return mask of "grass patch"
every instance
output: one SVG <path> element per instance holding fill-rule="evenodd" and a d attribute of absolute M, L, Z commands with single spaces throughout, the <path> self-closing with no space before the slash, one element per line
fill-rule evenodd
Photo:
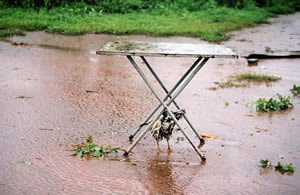
<path fill-rule="evenodd" d="M 264 82 L 274 82 L 282 79 L 280 78 L 282 77 L 272 76 L 274 75 L 263 74 L 259 74 L 248 72 L 247 73 L 243 73 L 239 74 L 234 77 L 237 81 L 247 81 Z"/>
<path fill-rule="evenodd" d="M 23 30 L 17 29 L 0 29 L 0 37 L 6 37 L 10 36 L 19 35 L 24 36 L 25 34 Z"/>
<path fill-rule="evenodd" d="M 23 99 L 27 98 L 28 99 L 33 97 L 28 96 L 20 95 L 15 98 L 17 99 Z"/>
<path fill-rule="evenodd" d="M 84 143 L 77 145 L 74 146 L 73 151 L 74 151 L 73 155 L 79 157 L 90 156 L 95 157 L 99 157 L 103 158 L 107 156 L 108 154 L 113 153 L 117 154 L 120 149 L 121 148 L 112 148 L 111 146 L 107 146 L 107 147 L 100 145 L 102 146 L 93 143 L 93 139 L 92 136 L 89 136 L 85 138 L 86 143 Z"/>
<path fill-rule="evenodd" d="M 256 110 L 259 111 L 265 112 L 276 111 L 289 109 L 293 108 L 293 104 L 291 101 L 289 96 L 287 97 L 282 96 L 278 94 L 277 95 L 278 99 L 272 98 L 271 98 L 268 100 L 267 100 L 264 98 L 259 98 L 256 102 Z"/>
<path fill-rule="evenodd" d="M 260 74 L 248 72 L 244 73 L 241 73 L 237 75 L 231 76 L 230 79 L 225 82 L 217 82 L 218 88 L 214 88 L 214 90 L 218 89 L 219 88 L 231 88 L 236 87 L 234 88 L 243 87 L 249 87 L 250 83 L 250 82 L 261 83 L 266 83 L 267 85 L 271 82 L 275 82 L 281 79 L 281 77 L 265 74 Z"/>
<path fill-rule="evenodd" d="M 229 79 L 231 80 L 225 81 L 227 82 L 222 82 L 218 83 L 219 88 L 233 88 L 233 87 L 237 88 L 242 87 L 246 87 L 250 85 L 243 83 L 245 84 L 237 83 L 233 80 Z"/>
<path fill-rule="evenodd" d="M 16 99 L 24 99 L 26 97 L 22 95 L 19 96 L 17 96 Z"/>
<path fill-rule="evenodd" d="M 289 90 L 293 93 L 294 96 L 300 96 L 300 84 L 298 87 L 295 83 L 292 88 L 292 89 Z"/>
<path fill-rule="evenodd" d="M 230 37 L 226 33 L 230 31 L 237 30 L 246 27 L 250 27 L 262 23 L 267 23 L 267 18 L 273 14 L 263 8 L 237 9 L 222 7 L 217 7 L 213 9 L 206 9 L 195 11 L 181 10 L 183 11 L 168 9 L 164 10 L 160 9 L 144 10 L 136 12 L 121 14 L 105 14 L 98 10 L 90 7 L 86 8 L 74 7 L 69 6 L 67 7 L 60 7 L 49 9 L 42 8 L 38 10 L 34 9 L 12 8 L 0 7 L 0 29 L 3 31 L 2 36 L 10 36 L 18 33 L 22 34 L 23 31 L 40 30 L 44 30 L 48 32 L 72 35 L 76 35 L 88 33 L 130 34 L 144 34 L 164 36 L 176 35 L 198 37 L 204 40 L 217 42 L 226 40 Z"/>

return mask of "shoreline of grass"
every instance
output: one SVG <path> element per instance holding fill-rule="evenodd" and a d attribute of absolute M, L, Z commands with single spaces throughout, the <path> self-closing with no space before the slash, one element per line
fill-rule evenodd
<path fill-rule="evenodd" d="M 129 34 L 141 34 L 159 36 L 179 36 L 198 37 L 205 41 L 216 42 L 224 41 L 229 39 L 228 32 L 254 26 L 258 24 L 267 23 L 269 17 L 274 16 L 274 14 L 264 8 L 238 9 L 223 7 L 219 7 L 211 9 L 198 11 L 187 11 L 179 12 L 174 10 L 162 13 L 156 10 L 135 12 L 124 14 L 105 14 L 95 11 L 85 11 L 81 9 L 74 9 L 71 7 L 59 7 L 48 10 L 43 8 L 38 10 L 34 9 L 14 8 L 0 8 L 0 37 L 5 37 L 15 35 L 22 35 L 26 31 L 30 31 L 45 30 L 46 32 L 70 35 L 80 35 L 88 33 L 95 33 L 116 34 L 120 35 Z"/>

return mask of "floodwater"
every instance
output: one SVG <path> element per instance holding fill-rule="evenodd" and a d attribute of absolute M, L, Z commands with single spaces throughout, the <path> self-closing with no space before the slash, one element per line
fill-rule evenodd
<path fill-rule="evenodd" d="M 0 41 L 0 174 L 0 194 L 148 194 L 299 194 L 300 168 L 300 97 L 293 97 L 294 109 L 279 113 L 262 114 L 255 111 L 254 101 L 260 97 L 270 98 L 278 94 L 291 95 L 289 90 L 294 83 L 300 85 L 300 59 L 260 60 L 257 66 L 249 67 L 245 59 L 211 59 L 203 68 L 177 100 L 178 104 L 187 111 L 187 115 L 199 132 L 214 134 L 220 137 L 213 140 L 207 140 L 201 150 L 208 159 L 203 164 L 186 140 L 177 142 L 183 135 L 179 132 L 174 133 L 171 143 L 174 153 L 168 155 L 166 142 L 162 142 L 163 153 L 157 154 L 155 142 L 149 134 L 139 143 L 128 158 L 124 158 L 121 153 L 116 156 L 112 155 L 107 160 L 95 159 L 89 160 L 71 156 L 72 145 L 81 143 L 85 136 L 92 135 L 95 143 L 125 148 L 129 147 L 128 136 L 158 102 L 152 95 L 125 57 L 97 56 L 94 52 L 107 41 L 118 40 L 138 40 L 174 42 L 203 42 L 197 39 L 180 37 L 163 38 L 140 36 L 122 36 L 100 35 L 68 36 L 50 34 L 43 32 L 29 32 L 25 37 L 14 37 Z M 273 25 L 268 24 L 255 28 L 236 32 L 232 40 L 224 43 L 240 51 L 263 50 L 265 46 L 275 50 L 282 49 L 300 50 L 300 30 L 299 25 L 300 13 L 272 19 Z M 169 89 L 196 59 L 187 58 L 148 58 L 149 62 L 159 74 Z M 226 81 L 229 76 L 246 71 L 272 74 L 283 78 L 270 86 L 252 84 L 246 88 L 237 88 L 209 90 L 216 86 L 215 82 Z M 290 175 L 259 167 L 259 161 L 266 158 L 272 160 L 275 165 L 279 161 L 286 163 L 293 163 L 296 169 L 295 173 Z M 293 38 L 284 37 L 286 44 L 276 47 L 281 40 L 281 30 L 274 31 L 274 25 Z M 197 139 L 185 124 L 181 121 L 192 140 L 198 144 Z M 151 78 L 157 89 L 159 85 Z M 250 36 L 247 31 L 253 31 Z"/>

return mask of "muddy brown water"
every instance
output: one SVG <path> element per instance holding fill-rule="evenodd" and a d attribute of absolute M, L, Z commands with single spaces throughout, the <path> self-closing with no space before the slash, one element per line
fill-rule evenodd
<path fill-rule="evenodd" d="M 129 39 L 134 40 L 189 42 L 202 42 L 197 39 L 179 37 L 163 38 L 140 36 L 118 36 L 100 35 L 68 36 L 48 34 L 43 32 L 31 32 L 23 37 L 14 37 L 0 41 L 0 129 L 1 133 L 0 152 L 0 194 L 262 194 L 299 194 L 300 168 L 300 97 L 293 97 L 295 108 L 289 111 L 271 114 L 259 114 L 251 104 L 259 97 L 269 98 L 279 93 L 283 95 L 291 95 L 289 90 L 294 83 L 300 85 L 300 59 L 260 60 L 257 67 L 248 67 L 245 59 L 231 60 L 210 60 L 176 101 L 187 111 L 187 115 L 199 132 L 211 133 L 220 137 L 214 140 L 207 140 L 205 146 L 201 149 L 207 158 L 207 162 L 203 164 L 186 140 L 176 143 L 176 137 L 183 137 L 179 132 L 174 134 L 171 144 L 175 152 L 169 155 L 166 151 L 166 143 L 162 142 L 163 153 L 156 154 L 155 142 L 149 135 L 139 143 L 127 160 L 121 153 L 106 160 L 94 159 L 90 160 L 73 157 L 70 150 L 73 144 L 81 143 L 86 135 L 93 135 L 95 143 L 125 148 L 129 146 L 128 136 L 157 103 L 141 79 L 124 57 L 95 56 L 95 50 L 106 41 Z M 282 80 L 269 86 L 253 84 L 246 88 L 237 88 L 213 90 L 208 89 L 216 86 L 214 82 L 226 81 L 230 75 L 250 71 L 281 76 Z M 195 59 L 185 58 L 149 58 L 150 62 L 166 84 L 170 88 Z M 296 169 L 293 175 L 281 174 L 273 170 L 263 169 L 258 166 L 259 160 L 267 158 L 275 162 L 293 163 Z M 285 26 L 288 32 L 298 28 L 299 13 L 274 19 L 274 25 Z M 235 37 L 244 36 L 249 39 L 256 39 L 243 33 L 248 30 L 238 32 L 233 39 L 225 44 L 238 50 L 245 49 L 238 40 L 234 41 Z M 293 39 L 283 38 L 291 42 L 278 49 L 299 48 L 299 35 L 292 34 Z M 251 30 L 260 32 L 250 34 L 262 38 L 272 25 L 264 25 Z M 246 45 L 249 50 L 256 49 L 256 45 Z M 195 136 L 190 132 L 193 141 L 198 142 Z M 126 161 L 136 161 L 135 166 Z M 281 35 L 274 31 L 274 36 Z M 151 79 L 158 89 L 157 83 Z M 13 42 L 26 44 L 17 45 Z M 275 39 L 274 46 L 278 44 Z"/>

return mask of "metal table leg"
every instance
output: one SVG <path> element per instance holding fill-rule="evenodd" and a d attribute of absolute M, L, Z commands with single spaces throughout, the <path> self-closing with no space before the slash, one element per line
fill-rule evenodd
<path fill-rule="evenodd" d="M 200 61 L 203 58 L 198 58 L 192 65 L 188 70 L 180 79 L 174 86 L 167 94 L 164 99 L 165 102 L 170 96 L 178 87 L 192 71 Z M 139 126 L 137 130 L 135 130 L 135 132 L 129 136 L 129 140 L 132 141 L 133 141 L 133 139 L 136 135 L 141 129 L 143 126 L 148 124 L 152 116 L 158 111 L 161 106 L 161 104 L 159 104 L 143 121 Z"/>
<path fill-rule="evenodd" d="M 208 60 L 208 58 L 204 58 L 204 59 L 199 65 L 192 73 L 178 90 L 174 96 L 166 103 L 160 98 L 153 88 L 153 87 L 149 81 L 136 63 L 131 56 L 127 56 L 128 60 L 129 60 L 140 75 L 144 81 L 151 91 L 155 96 L 174 121 L 177 126 L 194 149 L 201 159 L 201 160 L 205 161 L 206 159 L 201 153 L 195 145 L 194 145 L 185 132 L 178 123 L 177 119 L 175 117 L 168 107 L 174 100 L 183 90 L 190 82 L 192 79 L 203 66 Z M 160 116 L 162 114 L 163 110 L 162 110 L 160 114 L 155 118 L 148 127 L 148 128 L 144 130 L 125 152 L 124 155 L 128 155 L 129 153 L 135 146 L 145 135 L 150 129 Z"/>
<path fill-rule="evenodd" d="M 169 92 L 164 85 L 158 76 L 152 68 L 145 58 L 146 57 L 141 56 L 141 58 L 149 70 L 158 82 L 159 84 L 163 89 L 170 99 L 171 97 L 172 99 L 172 96 L 167 94 L 169 94 Z M 186 116 L 186 114 L 183 115 L 183 116 L 186 121 L 192 130 L 199 139 L 200 141 L 199 147 L 200 146 L 204 145 L 205 141 L 204 140 L 198 133 L 193 126 Z M 181 109 L 180 108 L 176 102 L 174 98 L 173 104 L 174 102 L 174 104 L 177 109 Z"/>

